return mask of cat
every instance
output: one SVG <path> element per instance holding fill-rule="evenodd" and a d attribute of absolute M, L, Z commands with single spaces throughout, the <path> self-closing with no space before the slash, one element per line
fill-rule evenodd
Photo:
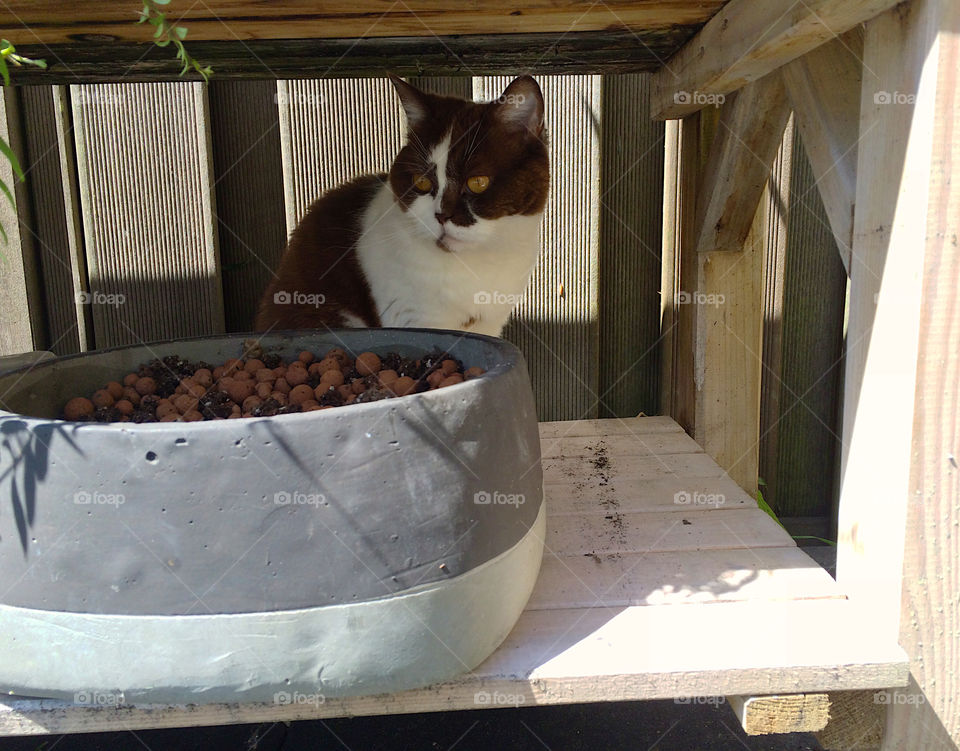
<path fill-rule="evenodd" d="M 407 119 L 407 140 L 387 174 L 366 175 L 328 191 L 311 206 L 289 239 L 274 281 L 266 288 L 256 319 L 256 330 L 351 327 L 416 327 L 463 330 L 498 337 L 526 286 L 539 252 L 539 230 L 548 192 L 549 170 L 542 91 L 531 76 L 515 78 L 498 99 L 486 103 L 428 94 L 396 77 L 391 77 Z"/>

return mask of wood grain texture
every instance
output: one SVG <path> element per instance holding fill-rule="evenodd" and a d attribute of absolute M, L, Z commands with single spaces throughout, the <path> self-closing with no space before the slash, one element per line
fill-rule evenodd
<path fill-rule="evenodd" d="M 859 26 L 783 67 L 781 73 L 816 180 L 845 270 L 849 273 L 856 185 L 857 143 L 859 135 L 859 108 L 862 74 L 863 31 Z"/>
<path fill-rule="evenodd" d="M 770 76 L 747 85 L 724 102 L 698 189 L 696 215 L 694 226 L 694 243 L 698 253 L 721 251 L 740 251 L 753 224 L 790 112 L 781 77 Z"/>
<path fill-rule="evenodd" d="M 921 98 L 931 97 L 933 112 L 917 101 L 932 127 L 932 148 L 929 157 L 928 198 L 925 226 L 914 227 L 915 244 L 925 246 L 919 327 L 918 359 L 913 421 L 900 625 L 900 641 L 911 658 L 911 685 L 905 689 L 906 697 L 925 696 L 923 704 L 891 703 L 888 712 L 884 749 L 916 748 L 945 749 L 960 746 L 960 675 L 957 670 L 960 629 L 960 570 L 960 544 L 954 531 L 960 526 L 960 365 L 960 306 L 957 302 L 957 286 L 960 275 L 960 191 L 955 174 L 960 167 L 960 128 L 955 117 L 960 101 L 960 7 L 950 2 L 918 2 L 911 12 L 918 15 L 905 21 L 893 18 L 877 22 L 889 25 L 897 21 L 909 27 L 939 27 L 940 32 L 929 48 L 927 65 L 936 65 L 936 75 L 927 79 L 936 90 L 922 89 Z"/>
<path fill-rule="evenodd" d="M 776 2 L 758 3 L 753 0 L 731 0 L 675 55 L 669 59 L 654 77 L 651 108 L 653 117 L 676 118 L 698 110 L 712 102 L 709 95 L 726 94 L 762 77 L 861 23 L 897 4 L 897 0 L 849 0 L 843 3 L 832 0 L 806 0 L 800 3 Z"/>
<path fill-rule="evenodd" d="M 512 74 L 521 71 L 536 74 L 638 73 L 654 71 L 696 31 L 696 25 L 641 31 L 590 31 L 573 34 L 545 33 L 507 33 L 488 35 L 430 36 L 342 39 L 301 39 L 230 41 L 187 41 L 191 55 L 214 68 L 217 80 L 232 78 L 263 79 L 342 77 L 383 77 L 388 71 L 403 76 L 458 76 Z M 152 44 L 129 42 L 73 42 L 49 47 L 31 43 L 16 33 L 17 50 L 30 57 L 48 60 L 47 69 L 24 66 L 11 72 L 16 83 L 60 83 L 128 81 L 167 81 L 179 78 L 181 67 L 170 48 L 158 48 Z"/>
<path fill-rule="evenodd" d="M 28 86 L 22 88 L 26 162 L 23 168 L 31 174 L 27 184 L 33 209 L 32 231 L 42 271 L 44 310 L 49 342 L 46 348 L 60 356 L 87 350 L 89 342 L 90 307 L 79 302 L 78 293 L 87 287 L 85 262 L 83 254 L 75 160 L 69 102 L 65 86 Z"/>
<path fill-rule="evenodd" d="M 530 603 L 506 641 L 479 668 L 450 682 L 395 694 L 327 701 L 318 705 L 239 704 L 162 707 L 91 708 L 44 700 L 6 699 L 0 706 L 0 734 L 29 734 L 122 728 L 184 726 L 498 707 L 494 693 L 513 695 L 513 704 L 538 705 L 676 697 L 680 703 L 694 696 L 794 694 L 840 688 L 890 688 L 906 681 L 905 657 L 894 641 L 879 642 L 831 578 L 799 549 L 772 520 L 755 507 L 736 509 L 704 508 L 671 513 L 637 512 L 630 516 L 638 521 L 621 544 L 600 495 L 569 513 L 550 515 L 544 566 Z M 622 478 L 636 508 L 656 508 L 658 493 L 625 466 Z M 604 424 L 623 426 L 618 420 L 571 426 L 571 432 L 614 443 L 631 441 L 631 434 L 605 434 Z M 642 418 L 631 425 L 639 435 L 676 436 L 680 429 L 668 430 L 664 418 Z M 577 477 L 589 477 L 596 469 L 589 456 L 573 460 Z M 777 629 L 778 639 L 756 639 L 757 623 Z M 694 455 L 711 465 L 716 479 L 723 471 L 701 452 Z M 674 479 L 696 482 L 696 478 L 676 468 Z M 556 487 L 547 487 L 547 508 L 552 509 Z M 555 435 L 555 424 L 544 431 Z M 589 527 L 597 538 L 583 533 Z"/>
<path fill-rule="evenodd" d="M 0 356 L 18 354 L 43 349 L 46 340 L 40 291 L 39 265 L 32 236 L 29 229 L 31 224 L 29 198 L 23 183 L 17 181 L 10 162 L 4 156 L 0 161 L 0 178 L 10 191 L 12 202 L 4 195 L 0 195 L 0 220 L 9 241 L 0 247 L 0 273 L 4 282 L 0 287 Z M 0 98 L 0 135 L 18 156 L 21 168 L 25 161 L 24 140 L 21 127 L 21 105 L 18 91 L 7 87 Z"/>
<path fill-rule="evenodd" d="M 601 176 L 600 159 L 603 128 L 601 106 L 602 79 L 598 76 L 538 76 L 546 106 L 545 120 L 550 140 L 551 183 L 541 234 L 541 254 L 525 293 L 504 330 L 504 337 L 518 346 L 524 354 L 532 380 L 538 415 L 541 420 L 576 419 L 597 417 L 600 408 L 599 367 L 599 233 Z M 475 99 L 490 99 L 500 95 L 513 77 L 483 77 L 475 79 Z"/>
<path fill-rule="evenodd" d="M 476 34 L 504 32 L 543 31 L 564 33 L 615 28 L 654 29 L 703 23 L 723 5 L 723 0 L 613 0 L 588 7 L 578 3 L 553 0 L 491 1 L 468 5 L 451 0 L 418 0 L 391 5 L 373 0 L 333 0 L 319 5 L 309 0 L 286 0 L 267 4 L 253 0 L 220 0 L 215 7 L 202 4 L 167 9 L 169 20 L 188 27 L 191 40 L 232 40 L 348 37 L 380 37 Z M 32 37 L 36 42 L 46 44 L 61 43 L 91 35 L 103 39 L 149 41 L 152 28 L 134 24 L 135 12 L 120 4 L 85 5 L 81 10 L 49 0 L 11 0 L 0 14 L 0 30 L 6 38 Z"/>
<path fill-rule="evenodd" d="M 829 696 L 825 693 L 812 693 L 774 696 L 728 697 L 728 701 L 745 731 L 749 735 L 762 735 L 780 733 L 810 732 L 820 730 L 827 724 L 830 710 Z"/>
<path fill-rule="evenodd" d="M 259 301 L 279 262 L 287 239 L 283 204 L 283 175 L 279 128 L 277 83 L 270 81 L 214 81 L 208 88 L 217 228 L 221 262 L 225 327 L 227 331 L 250 331 Z"/>
<path fill-rule="evenodd" d="M 223 307 L 214 216 L 206 92 L 199 83 L 73 86 L 71 90 L 91 311 L 94 323 L 94 346 L 101 348 L 115 345 L 223 332 Z"/>
<path fill-rule="evenodd" d="M 659 283 L 661 260 L 663 145 L 664 125 L 649 118 L 649 74 L 606 76 L 602 79 L 602 113 L 599 262 L 599 378 L 600 416 L 633 416 L 640 412 L 651 414 L 658 412 L 660 315 Z"/>

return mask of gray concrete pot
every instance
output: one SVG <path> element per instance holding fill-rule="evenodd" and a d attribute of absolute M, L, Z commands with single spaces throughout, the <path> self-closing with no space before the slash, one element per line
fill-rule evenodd
<path fill-rule="evenodd" d="M 304 348 L 319 353 L 331 347 L 417 355 L 439 348 L 489 372 L 480 378 L 432 392 L 334 409 L 274 417 L 189 423 L 68 423 L 55 418 L 66 399 L 89 392 L 146 361 L 169 354 L 216 363 L 240 355 L 243 335 L 159 343 L 62 358 L 0 377 L 0 500 L 0 690 L 102 703 L 139 702 L 280 701 L 299 695 L 332 697 L 395 691 L 442 681 L 480 664 L 508 634 L 527 601 L 539 568 L 545 526 L 537 419 L 521 353 L 503 340 L 444 331 L 379 329 L 269 334 L 261 340 L 264 350 L 291 357 Z"/>

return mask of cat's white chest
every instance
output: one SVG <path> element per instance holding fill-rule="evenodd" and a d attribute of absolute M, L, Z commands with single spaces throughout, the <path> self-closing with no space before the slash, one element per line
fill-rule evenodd
<path fill-rule="evenodd" d="M 481 243 L 464 252 L 447 252 L 438 247 L 433 239 L 416 232 L 409 217 L 396 204 L 388 186 L 384 186 L 371 203 L 364 217 L 363 232 L 357 246 L 357 253 L 383 326 L 457 329 L 498 336 L 523 292 L 539 252 L 539 231 L 541 216 L 511 216 L 491 221 L 483 228 L 485 236 Z"/>

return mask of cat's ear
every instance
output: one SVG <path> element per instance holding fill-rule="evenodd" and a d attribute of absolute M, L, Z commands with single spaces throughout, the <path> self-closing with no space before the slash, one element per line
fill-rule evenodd
<path fill-rule="evenodd" d="M 516 78 L 496 101 L 495 117 L 511 131 L 525 131 L 535 137 L 540 137 L 544 127 L 544 105 L 542 93 L 537 83 L 531 76 L 526 75 Z"/>
<path fill-rule="evenodd" d="M 406 115 L 408 128 L 413 129 L 426 120 L 429 112 L 427 97 L 423 92 L 391 73 L 390 79 L 396 90 Z"/>

